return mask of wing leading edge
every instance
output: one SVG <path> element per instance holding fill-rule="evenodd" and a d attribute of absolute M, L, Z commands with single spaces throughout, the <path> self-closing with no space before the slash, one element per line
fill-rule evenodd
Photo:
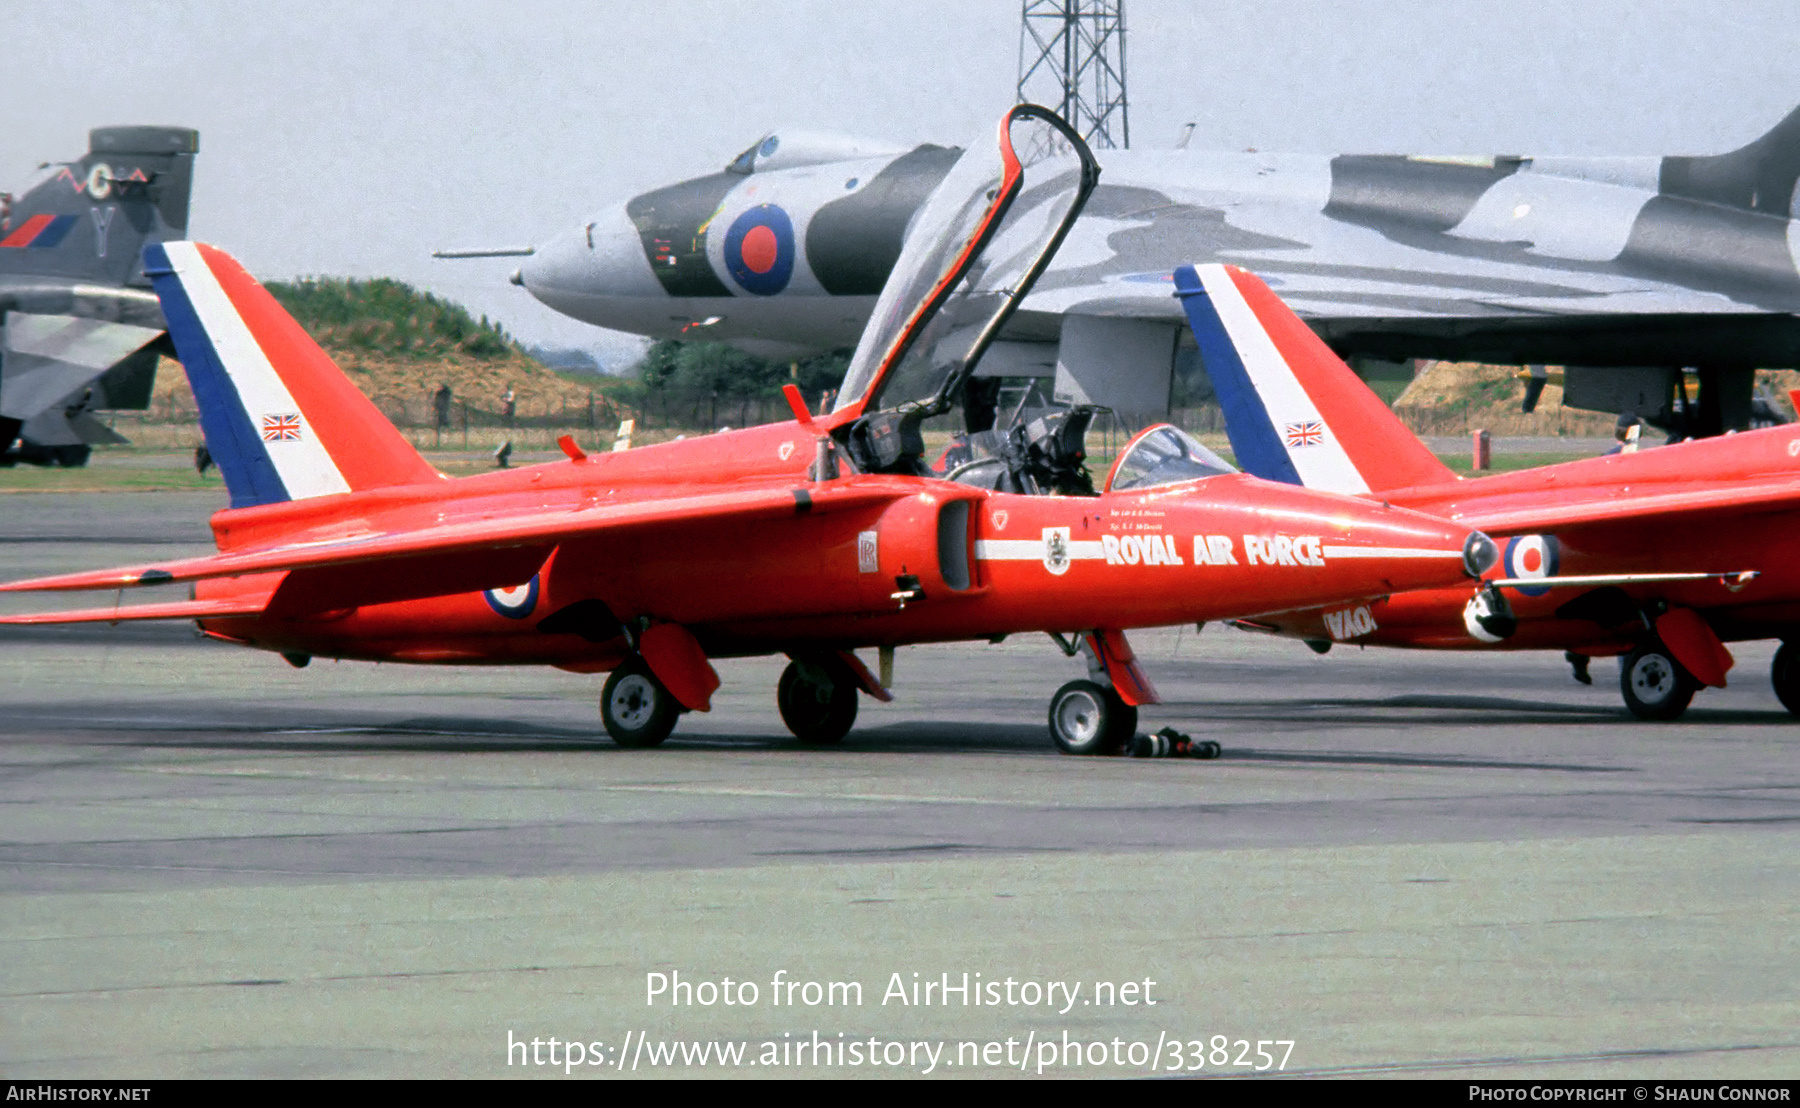
<path fill-rule="evenodd" d="M 536 548 L 542 551 L 535 564 L 540 564 L 558 542 L 689 522 L 751 521 L 885 503 L 903 494 L 883 481 L 859 486 L 843 481 L 841 487 L 763 489 L 521 515 L 502 519 L 454 523 L 413 530 L 282 546 L 246 553 L 228 554 L 38 578 L 0 585 L 0 592 L 113 589 L 280 571 L 333 571 L 352 574 L 359 565 L 390 579 L 409 561 L 428 563 L 451 556 Z M 183 611 L 138 618 L 178 618 L 241 613 Z M 510 567 L 496 572 L 507 579 L 518 574 L 517 559 L 498 559 L 495 564 Z M 93 619 L 112 620 L 114 609 L 103 609 Z M 14 617 L 7 622 L 50 621 L 42 617 Z M 492 588 L 520 582 L 508 579 L 492 581 Z"/>
<path fill-rule="evenodd" d="M 1448 511 L 1447 518 L 1476 527 L 1493 536 L 1569 530 L 1584 526 L 1653 518 L 1665 524 L 1673 517 L 1697 520 L 1723 514 L 1791 510 L 1800 506 L 1800 479 L 1735 483 L 1712 483 L 1696 488 L 1644 493 L 1614 491 L 1612 495 L 1564 504 L 1527 504 L 1515 508 L 1483 505 L 1479 501 Z M 1408 506 L 1427 512 L 1438 511 L 1429 505 L 1408 502 Z"/>
<path fill-rule="evenodd" d="M 229 600 L 197 600 L 88 609 L 0 616 L 0 625 L 46 625 L 105 622 L 110 623 L 155 620 L 220 618 L 258 615 L 266 608 L 263 599 Z"/>

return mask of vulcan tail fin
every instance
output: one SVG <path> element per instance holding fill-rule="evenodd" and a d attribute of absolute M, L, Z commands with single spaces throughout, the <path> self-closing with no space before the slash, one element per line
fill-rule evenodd
<path fill-rule="evenodd" d="M 1796 108 L 1765 134 L 1737 150 L 1710 156 L 1670 156 L 1662 159 L 1659 175 L 1659 191 L 1664 194 L 1770 214 L 1786 220 L 1792 216 L 1796 183 L 1800 178 L 1800 107 Z"/>
<path fill-rule="evenodd" d="M 1228 433 L 1239 467 L 1255 476 L 1327 491 L 1363 493 L 1449 481 L 1454 475 L 1334 353 L 1257 277 L 1236 267 L 1213 264 L 1177 268 L 1174 279 L 1207 372 L 1224 411 Z"/>
<path fill-rule="evenodd" d="M 143 244 L 186 236 L 194 156 L 198 149 L 198 132 L 187 128 L 133 126 L 92 129 L 88 154 L 76 162 L 47 166 L 21 196 L 0 198 L 0 273 L 80 279 L 106 285 L 144 284 L 138 269 Z"/>
<path fill-rule="evenodd" d="M 195 395 L 209 452 L 222 470 L 235 508 L 372 488 L 435 481 L 440 476 L 266 290 L 230 256 L 210 246 L 189 242 L 171 242 L 145 247 L 145 271 L 153 281 L 173 341 Z"/>

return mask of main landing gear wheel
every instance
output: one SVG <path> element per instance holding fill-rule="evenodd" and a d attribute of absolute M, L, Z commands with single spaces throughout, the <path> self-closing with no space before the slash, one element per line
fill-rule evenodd
<path fill-rule="evenodd" d="M 1115 690 L 1087 680 L 1075 680 L 1063 685 L 1051 699 L 1048 716 L 1051 735 L 1057 746 L 1065 753 L 1079 755 L 1117 753 L 1136 733 L 1137 707 L 1125 704 Z"/>
<path fill-rule="evenodd" d="M 1660 642 L 1652 641 L 1642 645 L 1624 657 L 1621 667 L 1621 691 L 1627 707 L 1639 720 L 1672 721 L 1684 714 L 1698 688 L 1698 684 Z"/>
<path fill-rule="evenodd" d="M 677 702 L 640 659 L 631 659 L 615 669 L 604 686 L 600 700 L 602 720 L 608 733 L 619 746 L 627 748 L 650 748 L 662 743 L 673 730 L 680 710 Z"/>
<path fill-rule="evenodd" d="M 858 685 L 849 676 L 824 663 L 795 660 L 786 667 L 778 683 L 777 700 L 781 717 L 792 733 L 803 743 L 813 745 L 833 744 L 842 740 L 854 724 L 858 710 Z"/>
<path fill-rule="evenodd" d="M 1776 694 L 1781 703 L 1793 714 L 1800 715 L 1800 640 L 1785 641 L 1775 654 L 1771 669 L 1771 680 Z"/>

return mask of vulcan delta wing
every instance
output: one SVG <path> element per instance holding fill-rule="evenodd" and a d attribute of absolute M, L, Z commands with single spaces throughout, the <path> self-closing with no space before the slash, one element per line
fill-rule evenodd
<path fill-rule="evenodd" d="M 1258 277 L 1233 266 L 1203 265 L 1175 270 L 1175 286 L 1218 391 L 1237 461 L 1257 476 L 1428 512 L 1505 538 L 1503 556 L 1480 587 L 1396 592 L 1369 604 L 1320 607 L 1259 617 L 1242 625 L 1303 639 L 1323 651 L 1335 642 L 1448 649 L 1559 649 L 1567 652 L 1578 679 L 1587 680 L 1589 658 L 1620 655 L 1622 697 L 1640 719 L 1675 719 L 1703 686 L 1723 686 L 1733 662 L 1726 641 L 1781 638 L 1770 678 L 1783 705 L 1800 715 L 1800 568 L 1789 555 L 1800 540 L 1800 428 L 1778 427 L 1498 475 L 1458 481 Z"/>
<path fill-rule="evenodd" d="M 0 591 L 125 588 L 191 583 L 191 599 L 4 617 L 5 624 L 191 618 L 210 636 L 278 653 L 302 667 L 314 656 L 442 664 L 534 664 L 609 675 L 600 697 L 603 726 L 622 746 L 656 746 L 685 711 L 706 711 L 719 681 L 712 658 L 781 653 L 792 658 L 776 691 L 781 717 L 803 742 L 837 742 L 852 728 L 861 694 L 886 699 L 894 646 L 1050 631 L 1071 655 L 1086 652 L 1090 676 L 1065 683 L 1050 702 L 1051 737 L 1070 753 L 1112 752 L 1134 738 L 1138 711 L 1157 696 L 1125 637 L 1128 629 L 1364 600 L 1400 588 L 1439 588 L 1480 575 L 1496 556 L 1491 541 L 1466 527 L 1403 509 L 1243 476 L 1171 426 L 1152 429 L 1130 445 L 1098 495 L 1085 469 L 1081 437 L 1093 410 L 1076 409 L 995 440 L 995 397 L 974 371 L 1063 240 L 1098 178 L 1092 155 L 1065 122 L 1040 108 L 1019 105 L 957 166 L 916 221 L 853 358 L 837 410 L 814 417 L 790 386 L 793 421 L 592 456 L 565 438 L 566 461 L 452 480 L 434 472 L 251 276 L 219 250 L 183 241 L 147 247 L 146 262 L 232 499 L 212 520 L 218 554 L 5 584 Z M 939 479 L 925 465 L 923 435 L 959 422 L 972 445 L 997 447 Z M 853 651 L 878 650 L 874 672 Z"/>
<path fill-rule="evenodd" d="M 1234 263 L 1264 276 L 1332 348 L 1364 369 L 1417 357 L 1515 364 L 1567 366 L 1564 404 L 1617 413 L 1628 408 L 1647 421 L 1697 436 L 1751 426 L 1754 367 L 1800 367 L 1800 278 L 1795 261 L 1796 176 L 1800 176 L 1800 109 L 1739 150 L 1708 156 L 1641 157 L 1322 155 L 1139 149 L 1098 151 L 1105 178 L 1055 262 L 1007 329 L 988 374 L 1042 378 L 1044 393 L 1109 405 L 1141 422 L 1166 412 L 1172 374 L 1190 370 L 1168 275 L 1181 263 Z M 717 173 L 653 190 L 603 210 L 579 228 L 542 244 L 521 264 L 513 281 L 557 311 L 602 326 L 660 338 L 714 339 L 777 357 L 853 345 L 901 248 L 907 224 L 961 153 L 935 144 L 900 151 L 850 139 L 784 133 L 765 136 Z M 1681 367 L 1698 367 L 1699 394 L 1685 397 Z"/>
<path fill-rule="evenodd" d="M 161 309 L 141 266 L 142 246 L 186 235 L 197 132 L 182 128 L 135 126 L 91 130 L 89 152 L 77 162 L 45 165 L 20 195 L 0 194 L 0 463 L 83 465 L 93 444 L 125 442 L 93 416 L 98 410 L 147 408 L 158 358 L 168 352 Z"/>

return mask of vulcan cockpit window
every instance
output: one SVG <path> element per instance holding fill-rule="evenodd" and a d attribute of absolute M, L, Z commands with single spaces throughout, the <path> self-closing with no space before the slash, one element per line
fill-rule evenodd
<path fill-rule="evenodd" d="M 1172 425 L 1163 424 L 1145 431 L 1127 449 L 1116 465 L 1109 481 L 1107 491 L 1139 490 L 1237 472 L 1232 466 L 1191 436 Z"/>
<path fill-rule="evenodd" d="M 754 173 L 758 157 L 767 158 L 773 155 L 780 145 L 779 137 L 769 134 L 742 152 L 726 166 L 725 172 L 741 175 L 749 175 Z"/>

